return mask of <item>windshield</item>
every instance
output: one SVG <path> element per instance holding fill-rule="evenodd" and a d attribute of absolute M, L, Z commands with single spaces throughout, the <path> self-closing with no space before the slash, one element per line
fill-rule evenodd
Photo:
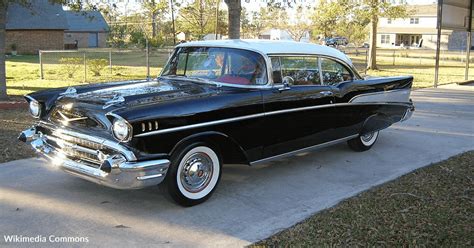
<path fill-rule="evenodd" d="M 263 56 L 255 52 L 245 50 L 228 48 L 191 47 L 182 47 L 177 49 L 173 56 L 165 67 L 161 75 L 164 76 L 183 76 L 193 78 L 199 78 L 223 83 L 239 85 L 264 85 L 268 82 L 265 61 Z"/>

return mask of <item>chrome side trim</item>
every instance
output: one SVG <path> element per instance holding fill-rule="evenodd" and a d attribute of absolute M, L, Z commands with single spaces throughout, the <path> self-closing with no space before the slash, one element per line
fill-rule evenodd
<path fill-rule="evenodd" d="M 375 92 L 360 94 L 355 96 L 349 100 L 349 103 L 376 102 L 380 102 L 383 98 L 383 100 L 387 100 L 390 102 L 399 102 L 408 103 L 411 91 L 411 89 L 395 89 L 397 90 L 392 90 Z"/>
<path fill-rule="evenodd" d="M 152 135 L 167 133 L 184 130 L 202 127 L 207 126 L 214 125 L 243 120 L 273 115 L 285 113 L 302 111 L 322 108 L 337 107 L 349 106 L 362 105 L 395 105 L 406 106 L 406 103 L 398 103 L 375 102 L 371 103 L 345 103 L 329 104 L 313 106 L 304 107 L 289 109 L 279 110 L 270 112 L 254 114 L 245 116 L 236 117 L 214 121 L 200 123 L 183 126 L 176 127 L 165 129 L 153 131 L 136 135 L 133 137 L 144 137 Z"/>
<path fill-rule="evenodd" d="M 304 148 L 286 153 L 270 157 L 255 161 L 251 162 L 250 161 L 250 165 L 254 165 L 263 163 L 282 158 L 298 154 L 299 153 L 306 152 L 311 150 L 323 148 L 329 146 L 349 140 L 360 136 L 357 134 L 350 136 L 332 141 L 327 142 L 309 147 Z"/>
<path fill-rule="evenodd" d="M 206 122 L 177 127 L 160 130 L 153 131 L 136 135 L 133 137 L 141 137 L 153 135 L 178 131 L 189 129 L 202 127 L 210 125 L 214 125 L 226 123 L 240 120 L 244 120 L 254 118 L 265 116 L 265 114 L 263 113 L 258 113 L 260 114 L 256 114 L 244 116 L 225 119 L 221 120 Z"/>

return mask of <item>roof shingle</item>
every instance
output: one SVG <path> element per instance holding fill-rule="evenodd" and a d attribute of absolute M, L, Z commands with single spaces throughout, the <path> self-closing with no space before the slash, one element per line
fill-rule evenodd
<path fill-rule="evenodd" d="M 64 30 L 68 28 L 68 24 L 65 13 L 63 10 L 61 5 L 48 3 L 48 0 L 35 0 L 28 6 L 23 6 L 15 3 L 10 5 L 7 10 L 6 23 L 6 30 L 33 30 L 35 29 Z"/>
<path fill-rule="evenodd" d="M 76 32 L 105 32 L 109 31 L 109 27 L 107 23 L 100 12 L 96 11 L 82 11 L 78 12 L 70 11 L 65 11 L 67 20 L 69 24 L 69 28 L 65 31 Z"/>

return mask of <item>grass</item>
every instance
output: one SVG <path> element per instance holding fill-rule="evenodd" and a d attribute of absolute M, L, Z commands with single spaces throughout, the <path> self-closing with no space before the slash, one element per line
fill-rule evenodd
<path fill-rule="evenodd" d="M 7 92 L 10 95 L 21 95 L 40 90 L 51 88 L 64 87 L 99 82 L 129 80 L 146 78 L 147 73 L 146 62 L 144 54 L 135 52 L 118 52 L 112 54 L 112 68 L 107 66 L 101 70 L 100 76 L 94 76 L 89 67 L 84 78 L 83 64 L 79 65 L 72 78 L 69 78 L 66 68 L 58 62 L 61 57 L 69 57 L 73 56 L 79 58 L 77 53 L 51 54 L 47 53 L 43 55 L 43 71 L 44 79 L 40 80 L 40 74 L 39 57 L 32 55 L 17 56 L 8 58 L 6 62 Z M 152 77 L 158 75 L 168 56 L 168 53 L 156 53 L 150 55 L 150 74 Z M 96 59 L 100 58 L 108 60 L 108 53 L 92 53 L 87 55 L 87 59 Z"/>
<path fill-rule="evenodd" d="M 415 171 L 398 179 L 375 188 L 342 202 L 334 207 L 321 212 L 292 227 L 254 244 L 254 246 L 287 247 L 321 247 L 360 246 L 371 247 L 375 246 L 402 247 L 414 246 L 429 247 L 471 247 L 474 243 L 473 229 L 474 197 L 474 150 L 435 164 Z"/>
<path fill-rule="evenodd" d="M 34 156 L 34 153 L 30 145 L 25 145 L 23 142 L 19 142 L 17 138 L 20 132 L 31 126 L 33 122 L 33 118 L 31 117 L 26 109 L 2 109 L 0 112 L 0 163 L 6 162 L 19 159 L 29 158 Z"/>
<path fill-rule="evenodd" d="M 146 60 L 144 51 L 130 50 L 123 51 L 112 51 L 112 69 L 108 66 L 102 69 L 100 76 L 94 76 L 88 68 L 85 78 L 82 62 L 77 68 L 71 79 L 68 75 L 65 66 L 60 64 L 59 59 L 67 57 L 73 57 L 83 62 L 83 51 L 76 52 L 50 53 L 44 53 L 42 59 L 44 63 L 43 69 L 44 80 L 40 79 L 39 56 L 30 55 L 11 57 L 7 59 L 6 67 L 8 95 L 21 95 L 35 91 L 44 89 L 84 84 L 95 82 L 115 81 L 137 79 L 142 79 L 146 77 Z M 387 76 L 414 75 L 414 88 L 433 87 L 434 77 L 434 52 L 422 50 L 404 50 L 396 51 L 394 57 L 393 52 L 380 49 L 378 59 L 379 70 L 371 70 L 366 73 L 372 76 Z M 440 84 L 464 82 L 464 63 L 460 60 L 465 59 L 460 52 L 444 52 L 441 57 L 439 80 Z M 157 75 L 166 61 L 170 53 L 167 49 L 151 51 L 149 58 L 150 64 L 150 75 Z M 357 54 L 351 50 L 348 54 L 362 75 L 366 66 L 364 52 Z M 109 59 L 109 50 L 87 50 L 86 59 Z M 470 66 L 469 74 L 474 76 L 474 66 Z"/>
<path fill-rule="evenodd" d="M 374 76 L 393 76 L 410 75 L 414 76 L 414 88 L 420 88 L 431 87 L 434 85 L 435 63 L 434 54 L 423 51 L 397 51 L 394 58 L 392 52 L 385 52 L 383 51 L 379 53 L 377 58 L 378 70 L 371 70 L 367 71 L 367 75 Z M 439 85 L 444 84 L 464 82 L 465 68 L 465 56 L 450 53 L 441 56 L 439 74 Z M 353 63 L 362 75 L 366 68 L 365 53 L 356 54 L 352 52 L 347 55 L 353 60 Z M 471 79 L 474 75 L 474 69 L 471 61 L 469 72 Z"/>

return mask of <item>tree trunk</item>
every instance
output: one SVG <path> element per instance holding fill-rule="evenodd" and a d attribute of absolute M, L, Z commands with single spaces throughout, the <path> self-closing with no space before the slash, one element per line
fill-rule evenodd
<path fill-rule="evenodd" d="M 229 25 L 228 32 L 229 39 L 239 39 L 240 37 L 240 27 L 241 9 L 242 11 L 241 4 L 241 0 L 224 0 L 228 7 L 228 21 Z"/>
<path fill-rule="evenodd" d="M 377 31 L 378 21 L 378 17 L 377 15 L 373 15 L 371 19 L 371 23 L 370 42 L 369 55 L 367 69 L 378 70 L 376 58 L 377 46 Z"/>
<path fill-rule="evenodd" d="M 153 13 L 152 16 L 152 38 L 155 38 L 156 36 L 156 21 L 157 13 Z"/>
<path fill-rule="evenodd" d="M 8 98 L 7 94 L 6 79 L 5 57 L 6 37 L 6 14 L 7 6 L 5 2 L 6 1 L 1 1 L 0 4 L 0 100 L 4 100 Z"/>

